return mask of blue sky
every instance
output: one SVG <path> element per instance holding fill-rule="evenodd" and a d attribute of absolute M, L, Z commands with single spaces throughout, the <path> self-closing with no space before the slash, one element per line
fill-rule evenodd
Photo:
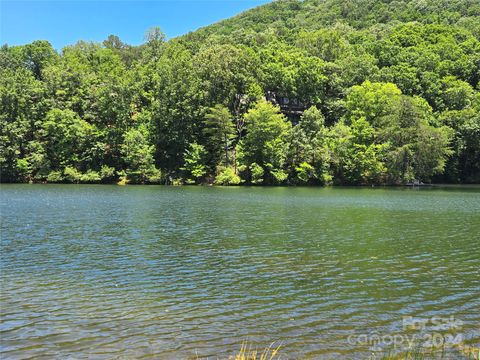
<path fill-rule="evenodd" d="M 122 41 L 134 45 L 142 44 L 145 31 L 152 26 L 160 26 L 169 38 L 177 36 L 232 16 L 248 9 L 272 1 L 270 0 L 158 0 L 154 1 L 102 0 L 45 1 L 39 0 L 30 1 L 24 0 L 0 0 L 0 44 L 19 45 L 29 43 L 37 39 L 48 40 L 55 48 L 60 49 L 66 45 L 72 44 L 79 40 L 102 41 L 110 34 L 118 35 Z"/>

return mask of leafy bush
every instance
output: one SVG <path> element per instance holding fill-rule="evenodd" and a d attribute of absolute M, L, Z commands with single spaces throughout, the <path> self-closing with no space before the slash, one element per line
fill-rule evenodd
<path fill-rule="evenodd" d="M 137 184 L 154 183 L 158 183 L 162 180 L 161 171 L 152 166 L 145 170 L 135 170 L 137 171 L 127 170 L 126 173 L 126 178 L 128 183 Z"/>
<path fill-rule="evenodd" d="M 115 176 L 115 169 L 114 167 L 110 167 L 106 165 L 103 165 L 100 171 L 100 174 L 101 180 L 106 181 L 113 180 L 113 179 Z"/>
<path fill-rule="evenodd" d="M 82 174 L 76 169 L 72 167 L 66 167 L 63 172 L 64 176 L 64 180 L 69 181 L 67 182 L 77 183 L 81 181 L 82 179 Z"/>
<path fill-rule="evenodd" d="M 306 162 L 303 162 L 295 169 L 297 173 L 297 178 L 299 182 L 304 184 L 308 183 L 311 179 L 315 178 L 315 169 L 311 165 Z"/>
<path fill-rule="evenodd" d="M 222 185 L 237 185 L 241 183 L 241 179 L 235 172 L 233 168 L 228 167 L 224 169 L 219 173 L 215 179 L 215 184 Z"/>
<path fill-rule="evenodd" d="M 270 170 L 270 172 L 272 175 L 275 181 L 275 183 L 280 184 L 281 184 L 288 178 L 288 174 L 283 170 Z"/>
<path fill-rule="evenodd" d="M 17 171 L 20 177 L 25 178 L 27 177 L 30 172 L 30 165 L 27 159 L 21 158 L 22 159 L 17 159 L 17 163 L 16 165 Z"/>
<path fill-rule="evenodd" d="M 47 181 L 53 183 L 60 182 L 64 181 L 64 177 L 61 171 L 52 171 L 48 174 L 47 179 Z"/>
<path fill-rule="evenodd" d="M 185 160 L 184 165 L 181 169 L 185 171 L 187 176 L 186 183 L 189 184 L 193 184 L 199 181 L 206 174 L 207 170 L 205 164 L 206 151 L 204 146 L 193 142 L 185 152 L 184 156 Z"/>
<path fill-rule="evenodd" d="M 264 170 L 261 166 L 256 163 L 252 163 L 250 166 L 251 178 L 251 182 L 254 184 L 260 184 L 263 182 Z"/>
<path fill-rule="evenodd" d="M 92 170 L 88 170 L 88 171 L 80 176 L 80 182 L 85 183 L 97 183 L 101 181 L 102 179 L 101 175 L 99 173 Z"/>

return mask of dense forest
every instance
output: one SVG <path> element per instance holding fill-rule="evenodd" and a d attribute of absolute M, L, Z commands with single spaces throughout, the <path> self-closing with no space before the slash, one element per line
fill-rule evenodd
<path fill-rule="evenodd" d="M 410 181 L 464 183 L 480 182 L 480 2 L 476 0 L 279 0 L 202 29 L 168 41 L 159 28 L 148 29 L 142 46 L 130 46 L 112 34 L 102 44 L 81 41 L 58 52 L 44 39 L 22 46 L 3 45 L 0 51 L 0 169 L 2 182 L 160 183 L 176 184 L 211 183 L 224 185 L 243 184 L 402 184 Z"/>

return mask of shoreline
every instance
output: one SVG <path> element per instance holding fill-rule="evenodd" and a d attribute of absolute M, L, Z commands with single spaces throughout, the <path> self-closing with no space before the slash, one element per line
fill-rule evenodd
<path fill-rule="evenodd" d="M 105 185 L 128 186 L 152 186 L 175 187 L 218 187 L 223 188 L 227 187 L 232 188 L 417 188 L 462 187 L 476 187 L 480 186 L 480 183 L 433 183 L 417 185 L 409 184 L 378 184 L 374 185 L 362 184 L 358 185 L 352 184 L 341 184 L 319 185 L 292 184 L 272 185 L 250 184 L 226 185 L 208 184 L 210 183 L 198 184 L 175 184 L 153 183 L 138 183 L 106 182 L 23 182 L 0 182 L 0 186 L 5 185 L 87 185 Z"/>

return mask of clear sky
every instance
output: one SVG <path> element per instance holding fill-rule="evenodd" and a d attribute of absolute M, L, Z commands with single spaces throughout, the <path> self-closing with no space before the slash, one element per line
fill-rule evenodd
<path fill-rule="evenodd" d="M 145 31 L 152 26 L 160 26 L 169 38 L 177 36 L 232 16 L 248 9 L 272 1 L 270 0 L 155 0 L 144 1 L 122 0 L 72 0 L 66 1 L 56 0 L 52 1 L 34 0 L 0 0 L 0 44 L 19 45 L 29 43 L 35 40 L 48 40 L 57 49 L 80 40 L 102 41 L 112 34 L 119 36 L 122 41 L 134 45 L 142 44 Z"/>

